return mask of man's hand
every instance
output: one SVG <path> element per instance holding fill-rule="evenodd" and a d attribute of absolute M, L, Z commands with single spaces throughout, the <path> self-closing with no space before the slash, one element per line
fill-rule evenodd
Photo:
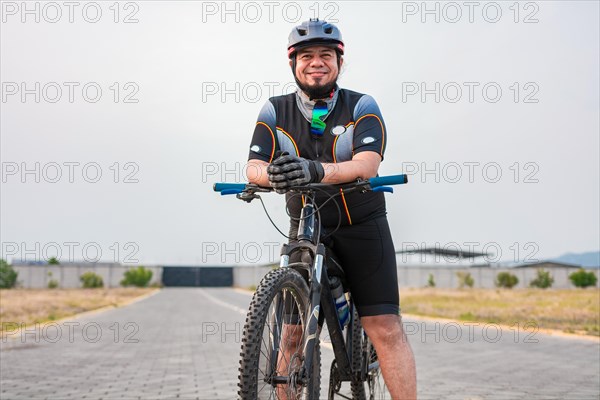
<path fill-rule="evenodd" d="M 298 186 L 310 183 L 316 183 L 321 182 L 325 174 L 322 164 L 317 161 L 309 160 L 299 157 L 285 154 L 274 160 L 267 168 L 268 177 L 270 185 L 274 188 L 277 193 L 286 193 L 291 186 Z"/>

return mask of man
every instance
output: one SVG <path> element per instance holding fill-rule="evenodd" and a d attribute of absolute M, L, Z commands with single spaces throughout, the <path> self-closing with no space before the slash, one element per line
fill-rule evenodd
<path fill-rule="evenodd" d="M 343 63 L 344 43 L 337 27 L 324 21 L 312 19 L 295 28 L 289 36 L 288 51 L 289 60 L 298 88 L 296 93 L 271 98 L 261 110 L 251 143 L 247 173 L 250 182 L 263 186 L 272 186 L 280 193 L 285 193 L 290 186 L 317 182 L 330 183 L 344 183 L 376 176 L 385 151 L 387 132 L 377 104 L 372 97 L 338 87 L 336 83 Z M 333 231 L 340 222 L 340 228 L 331 235 L 331 244 L 341 262 L 364 328 L 374 345 L 378 355 L 384 379 L 393 399 L 416 399 L 416 374 L 413 354 L 403 330 L 399 313 L 399 298 L 394 247 L 386 218 L 385 200 L 382 193 L 353 193 L 336 196 L 337 205 L 331 200 L 321 208 L 321 222 L 325 231 Z M 302 204 L 298 196 L 292 197 L 288 194 L 288 207 L 292 217 L 298 218 Z M 298 222 L 292 218 L 290 232 L 294 234 Z M 327 196 L 317 196 L 316 203 L 320 204 Z M 278 152 L 289 153 L 281 157 L 275 157 Z"/>

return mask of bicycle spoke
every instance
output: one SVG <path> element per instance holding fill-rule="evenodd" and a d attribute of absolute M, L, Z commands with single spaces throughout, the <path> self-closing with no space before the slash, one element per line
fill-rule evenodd
<path fill-rule="evenodd" d="M 369 358 L 367 379 L 369 390 L 369 400 L 387 400 L 391 398 L 381 372 L 380 366 L 376 352 L 371 343 L 369 343 Z"/>
<path fill-rule="evenodd" d="M 267 330 L 263 333 L 262 340 L 263 346 L 260 347 L 260 352 L 264 358 L 265 362 L 265 367 L 263 372 L 263 376 L 265 376 L 269 370 L 271 377 L 277 376 L 277 358 L 274 364 L 272 362 L 272 357 L 278 357 L 280 353 L 280 346 L 275 347 L 276 339 L 279 340 L 279 338 L 282 326 L 282 314 L 278 315 L 275 313 L 278 308 L 282 310 L 283 299 L 281 293 L 277 293 L 275 296 L 267 314 L 267 319 L 265 323 Z M 272 385 L 265 382 L 263 377 L 263 386 L 261 390 L 268 386 L 270 388 L 269 399 L 273 396 L 277 396 L 277 392 Z M 268 343 L 265 342 L 265 336 L 268 336 Z"/>
<path fill-rule="evenodd" d="M 320 352 L 316 346 L 315 366 L 309 375 L 308 382 L 303 385 L 291 383 L 297 382 L 304 361 L 303 350 L 305 343 L 305 331 L 307 315 L 306 303 L 309 293 L 305 280 L 299 273 L 292 269 L 271 271 L 263 280 L 252 301 L 244 331 L 244 339 L 242 345 L 242 359 L 240 363 L 240 397 L 255 399 L 293 399 L 318 398 L 320 377 Z M 309 389 L 312 396 L 308 395 Z"/>
<path fill-rule="evenodd" d="M 264 393 L 265 388 L 269 388 L 269 398 L 279 398 L 277 387 L 264 381 L 272 361 L 272 357 L 278 357 L 275 361 L 274 368 L 271 372 L 271 377 L 276 376 L 287 376 L 301 365 L 300 360 L 301 351 L 303 340 L 303 324 L 285 324 L 285 305 L 287 300 L 293 304 L 293 308 L 298 309 L 298 305 L 295 298 L 288 290 L 284 290 L 276 295 L 269 309 L 265 323 L 266 328 L 262 338 L 262 345 L 260 349 L 261 358 L 264 360 L 264 368 L 260 368 L 259 362 L 259 371 L 262 376 L 258 379 L 263 383 L 258 393 Z M 285 337 L 289 337 L 296 338 L 299 332 L 301 334 L 296 343 L 287 343 Z M 291 345 L 295 348 L 291 353 L 286 351 Z M 278 347 L 274 344 L 278 342 Z"/>

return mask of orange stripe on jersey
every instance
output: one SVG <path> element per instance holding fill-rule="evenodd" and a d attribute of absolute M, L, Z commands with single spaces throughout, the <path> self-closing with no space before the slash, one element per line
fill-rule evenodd
<path fill-rule="evenodd" d="M 273 132 L 269 126 L 263 122 L 259 121 L 258 123 L 257 121 L 257 125 L 264 125 L 269 131 L 272 137 L 272 140 L 273 144 L 270 158 L 269 163 L 272 162 L 274 154 L 275 146 L 275 136 Z"/>
<path fill-rule="evenodd" d="M 348 220 L 350 224 L 351 226 L 352 224 L 352 222 L 347 204 L 345 198 L 344 194 L 343 189 L 340 188 L 340 194 L 341 192 L 342 199 L 347 216 Z"/>
<path fill-rule="evenodd" d="M 301 156 L 300 155 L 297 144 L 296 143 L 290 134 L 280 127 L 278 125 L 276 128 L 283 132 L 292 142 L 294 146 L 296 153 L 297 156 Z"/>
<path fill-rule="evenodd" d="M 332 148 L 333 162 L 336 163 L 337 163 L 336 154 L 336 147 L 337 141 L 339 137 L 340 136 L 336 136 L 333 142 Z"/>
<path fill-rule="evenodd" d="M 357 120 L 355 125 L 357 126 L 358 124 L 363 118 L 368 117 L 375 117 L 379 121 L 382 131 L 382 143 L 380 153 L 381 157 L 383 152 L 385 141 L 385 130 L 383 126 L 382 122 L 378 116 L 374 114 L 365 114 Z"/>

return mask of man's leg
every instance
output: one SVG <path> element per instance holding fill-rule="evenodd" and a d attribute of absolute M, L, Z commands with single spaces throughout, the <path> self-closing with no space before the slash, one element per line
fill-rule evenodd
<path fill-rule="evenodd" d="M 303 331 L 303 325 L 299 324 L 286 324 L 284 323 L 281 337 L 280 350 L 278 354 L 277 369 L 277 375 L 282 376 L 288 376 L 289 370 L 296 370 L 300 367 L 302 353 L 301 351 Z M 287 385 L 277 385 L 277 395 L 279 399 L 292 399 L 291 393 L 293 393 Z"/>
<path fill-rule="evenodd" d="M 361 322 L 367 334 L 373 343 L 377 353 L 384 379 L 393 400 L 400 400 L 416 399 L 416 370 L 414 356 L 411 348 L 402 326 L 400 316 L 389 314 L 388 315 L 366 316 L 361 318 Z"/>

